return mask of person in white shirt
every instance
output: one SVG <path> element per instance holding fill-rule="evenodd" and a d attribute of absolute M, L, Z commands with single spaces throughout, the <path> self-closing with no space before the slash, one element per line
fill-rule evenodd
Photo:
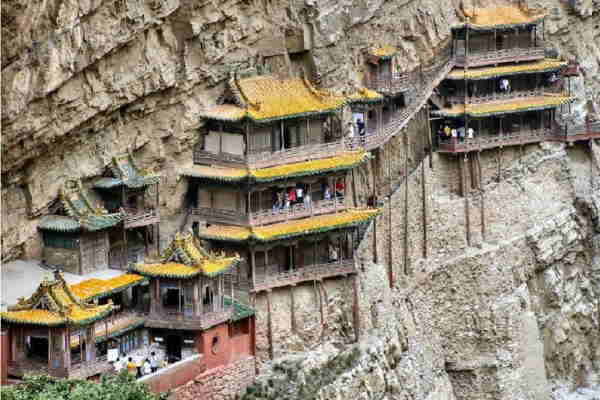
<path fill-rule="evenodd" d="M 474 132 L 473 128 L 469 127 L 467 131 L 467 137 L 468 139 L 472 139 L 474 136 Z"/>
<path fill-rule="evenodd" d="M 142 368 L 143 370 L 143 375 L 147 375 L 152 373 L 152 369 L 150 361 L 147 358 L 144 363 Z"/>

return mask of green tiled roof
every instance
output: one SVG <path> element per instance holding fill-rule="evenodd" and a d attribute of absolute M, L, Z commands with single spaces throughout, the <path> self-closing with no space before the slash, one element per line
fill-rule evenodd
<path fill-rule="evenodd" d="M 99 343 L 105 341 L 109 339 L 117 337 L 122 335 L 139 327 L 143 326 L 145 322 L 145 318 L 139 317 L 129 325 L 122 328 L 116 331 L 110 332 L 106 335 L 96 337 L 94 342 Z"/>
<path fill-rule="evenodd" d="M 112 213 L 114 214 L 109 214 L 91 215 L 81 218 L 80 222 L 84 229 L 90 231 L 96 231 L 115 226 L 120 223 L 122 219 L 122 215 L 119 213 Z"/>
<path fill-rule="evenodd" d="M 239 302 L 236 299 L 232 300 L 230 297 L 224 296 L 224 302 L 225 306 L 230 306 L 233 302 L 234 312 L 232 318 L 233 322 L 238 321 L 254 315 L 255 314 L 255 310 L 249 306 Z"/>
<path fill-rule="evenodd" d="M 55 215 L 49 215 L 42 218 L 39 224 L 39 229 L 46 230 L 61 232 L 73 232 L 78 231 L 81 227 L 80 223 L 76 219 L 72 217 Z"/>
<path fill-rule="evenodd" d="M 94 188 L 108 189 L 124 185 L 130 188 L 139 188 L 158 183 L 160 179 L 160 176 L 155 174 L 147 173 L 139 168 L 136 164 L 132 154 L 128 153 L 114 157 L 109 167 L 114 177 L 104 177 L 97 180 L 94 184 Z"/>

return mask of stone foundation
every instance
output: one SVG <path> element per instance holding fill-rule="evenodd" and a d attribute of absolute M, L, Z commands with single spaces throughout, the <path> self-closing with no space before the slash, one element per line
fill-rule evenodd
<path fill-rule="evenodd" d="M 248 386 L 254 382 L 255 376 L 255 358 L 251 356 L 246 358 L 241 359 L 226 366 L 214 368 L 203 373 L 197 376 L 187 384 L 176 389 L 171 397 L 174 400 L 190 400 L 194 399 L 217 400 L 232 399 L 243 393 Z"/>

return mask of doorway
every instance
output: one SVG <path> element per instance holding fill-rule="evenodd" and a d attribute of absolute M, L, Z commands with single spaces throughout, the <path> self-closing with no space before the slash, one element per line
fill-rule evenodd
<path fill-rule="evenodd" d="M 182 337 L 177 335 L 168 335 L 166 338 L 166 355 L 169 363 L 176 362 L 181 360 L 182 352 Z"/>

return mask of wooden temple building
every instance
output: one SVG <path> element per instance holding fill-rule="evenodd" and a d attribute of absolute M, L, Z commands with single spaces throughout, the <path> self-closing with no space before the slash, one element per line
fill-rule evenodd
<path fill-rule="evenodd" d="M 2 338 L 7 350 L 2 352 L 2 370 L 10 377 L 19 378 L 27 374 L 44 373 L 56 377 L 87 378 L 115 372 L 114 363 L 108 357 L 109 350 L 117 349 L 120 357 L 126 359 L 131 356 L 139 363 L 139 357 L 148 358 L 153 351 L 168 365 L 188 359 L 193 371 L 204 371 L 229 364 L 243 357 L 255 356 L 255 329 L 254 310 L 233 298 L 232 278 L 225 279 L 240 263 L 239 257 L 225 257 L 207 252 L 200 247 L 191 234 L 177 234 L 159 262 L 151 264 L 139 263 L 133 265 L 131 273 L 119 275 L 109 279 L 90 278 L 71 285 L 67 284 L 61 272 L 55 271 L 53 279 L 44 279 L 31 297 L 18 299 L 17 304 L 0 313 L 2 324 Z M 186 382 L 188 373 L 167 373 L 164 379 L 157 375 L 149 382 L 152 388 L 161 391 Z"/>
<path fill-rule="evenodd" d="M 242 79 L 232 78 L 224 98 L 228 103 L 217 105 L 205 113 L 206 127 L 201 134 L 199 150 L 195 152 L 194 165 L 181 171 L 189 180 L 189 214 L 198 237 L 210 242 L 213 249 L 239 254 L 243 258 L 237 279 L 248 283 L 253 292 L 314 280 L 355 273 L 353 252 L 357 242 L 357 227 L 370 221 L 379 212 L 374 209 L 355 209 L 347 192 L 347 173 L 368 159 L 368 154 L 358 146 L 350 146 L 343 139 L 340 112 L 344 105 L 356 106 L 362 101 L 367 112 L 369 103 L 377 107 L 382 97 L 371 91 L 363 90 L 348 98 L 336 97 L 312 87 L 307 80 L 300 78 L 279 79 L 271 76 L 256 76 Z"/>
<path fill-rule="evenodd" d="M 168 360 L 179 360 L 194 354 L 202 354 L 201 363 L 205 368 L 212 368 L 228 364 L 241 357 L 255 354 L 255 326 L 254 311 L 235 299 L 232 276 L 241 260 L 238 256 L 227 257 L 205 251 L 190 231 L 186 234 L 177 234 L 158 263 L 140 263 L 133 266 L 132 271 L 149 279 L 150 307 L 145 324 L 149 331 L 150 341 L 163 346 Z"/>
<path fill-rule="evenodd" d="M 556 114 L 573 99 L 564 89 L 561 71 L 567 66 L 566 62 L 546 57 L 543 43 L 538 34 L 538 24 L 543 23 L 545 13 L 529 10 L 517 4 L 507 3 L 503 6 L 469 9 L 463 24 L 453 28 L 453 42 L 455 66 L 438 88 L 438 93 L 430 98 L 434 117 L 432 127 L 439 141 L 439 152 L 461 153 L 498 147 L 539 142 L 553 139 L 557 134 Z"/>
<path fill-rule="evenodd" d="M 43 241 L 43 260 L 68 272 L 82 275 L 109 267 L 125 269 L 129 262 L 142 261 L 145 255 L 149 253 L 151 245 L 155 246 L 158 253 L 159 239 L 159 201 L 158 194 L 159 176 L 140 169 L 130 152 L 113 158 L 104 176 L 93 181 L 92 189 L 85 188 L 79 181 L 68 181 L 59 195 L 59 199 L 51 208 L 51 215 L 45 216 L 38 225 Z"/>

